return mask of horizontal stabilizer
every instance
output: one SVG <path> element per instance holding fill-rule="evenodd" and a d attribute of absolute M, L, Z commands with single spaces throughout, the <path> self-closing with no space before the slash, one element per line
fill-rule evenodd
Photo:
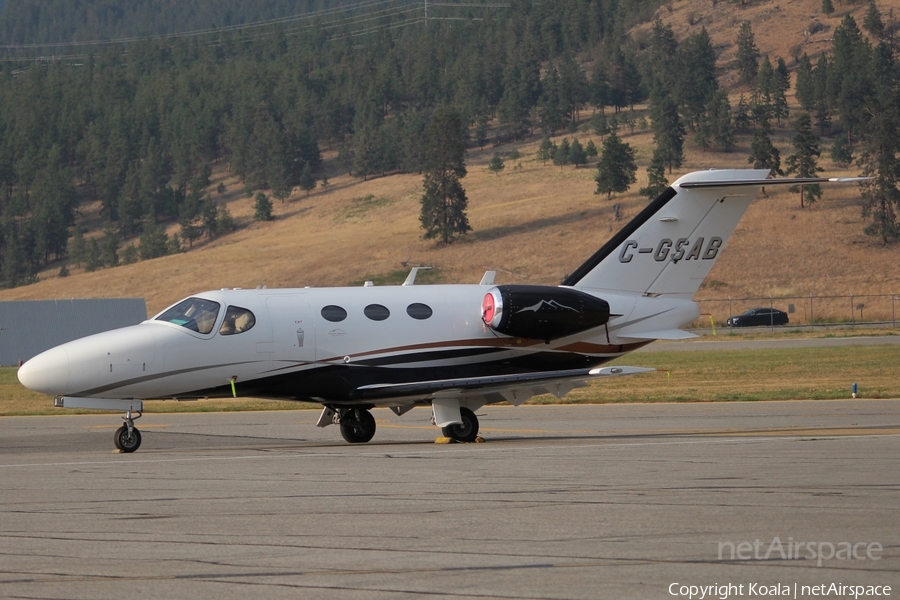
<path fill-rule="evenodd" d="M 857 183 L 872 179 L 872 177 L 835 177 L 833 178 L 802 178 L 760 179 L 718 180 L 685 182 L 680 184 L 681 188 L 688 189 L 711 188 L 740 187 L 766 186 L 779 185 L 798 185 L 828 183 Z"/>
<path fill-rule="evenodd" d="M 696 334 L 678 329 L 670 329 L 668 330 L 662 330 L 646 332 L 626 333 L 619 333 L 617 337 L 621 340 L 684 340 L 700 337 Z"/>

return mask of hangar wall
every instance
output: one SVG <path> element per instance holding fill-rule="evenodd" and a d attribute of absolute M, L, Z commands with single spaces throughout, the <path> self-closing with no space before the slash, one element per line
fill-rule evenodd
<path fill-rule="evenodd" d="M 147 319 L 146 304 L 144 298 L 118 298 L 114 299 L 79 299 L 0 302 L 0 365 L 15 365 L 57 345 L 92 334 L 139 323 Z"/>

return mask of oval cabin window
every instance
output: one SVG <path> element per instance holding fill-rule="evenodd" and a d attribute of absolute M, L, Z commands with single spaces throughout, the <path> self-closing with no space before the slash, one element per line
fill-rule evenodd
<path fill-rule="evenodd" d="M 433 313 L 432 309 L 427 305 L 420 303 L 412 303 L 407 308 L 407 312 L 410 317 L 419 320 L 424 320 L 430 318 Z"/>
<path fill-rule="evenodd" d="M 390 315 L 390 311 L 384 306 L 377 304 L 372 304 L 365 307 L 364 312 L 365 316 L 370 319 L 376 321 L 382 321 L 387 319 Z"/>
<path fill-rule="evenodd" d="M 344 320 L 347 316 L 346 310 L 339 306 L 333 305 L 329 305 L 321 308 L 321 314 L 324 319 L 331 322 L 339 322 Z"/>

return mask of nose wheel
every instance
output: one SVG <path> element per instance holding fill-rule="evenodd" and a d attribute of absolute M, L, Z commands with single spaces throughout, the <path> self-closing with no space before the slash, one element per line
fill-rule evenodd
<path fill-rule="evenodd" d="M 129 453 L 136 451 L 141 446 L 141 435 L 138 429 L 134 425 L 134 419 L 141 417 L 140 412 L 137 417 L 133 417 L 129 410 L 125 418 L 125 422 L 120 428 L 116 430 L 114 437 L 114 443 L 116 448 L 122 452 Z"/>

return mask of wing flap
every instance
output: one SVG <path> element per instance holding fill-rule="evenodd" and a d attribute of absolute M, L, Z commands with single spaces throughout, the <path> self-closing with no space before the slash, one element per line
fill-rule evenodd
<path fill-rule="evenodd" d="M 414 396 L 428 397 L 471 396 L 488 396 L 497 395 L 514 404 L 520 404 L 535 394 L 549 393 L 561 397 L 576 387 L 583 387 L 588 379 L 616 376 L 622 376 L 655 371 L 651 368 L 624 366 L 582 369 L 450 379 L 394 384 L 373 384 L 356 388 L 359 399 L 390 399 Z"/>

